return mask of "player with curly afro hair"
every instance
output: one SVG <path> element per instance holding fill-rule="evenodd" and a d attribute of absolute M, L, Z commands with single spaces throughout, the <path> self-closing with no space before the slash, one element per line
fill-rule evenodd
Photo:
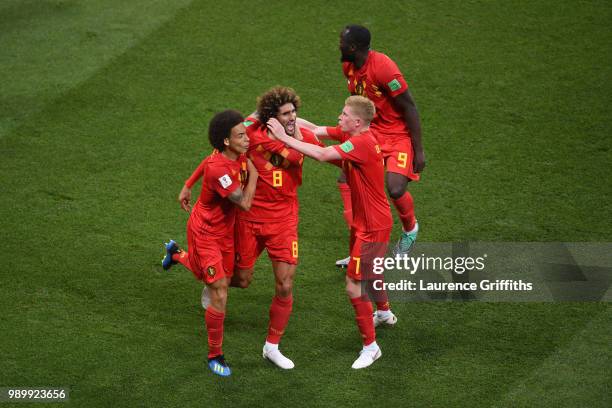
<path fill-rule="evenodd" d="M 299 208 L 297 191 L 302 181 L 302 167 L 304 156 L 296 150 L 288 148 L 267 131 L 268 122 L 276 123 L 283 128 L 287 135 L 312 144 L 319 144 L 318 139 L 309 129 L 297 127 L 297 110 L 301 104 L 300 98 L 292 88 L 280 86 L 275 86 L 262 94 L 257 100 L 256 112 L 248 116 L 244 122 L 249 140 L 249 147 L 247 155 L 252 161 L 259 175 L 251 210 L 238 212 L 236 224 L 236 263 L 231 285 L 236 287 L 247 288 L 252 282 L 256 261 L 265 249 L 271 261 L 275 279 L 274 296 L 270 306 L 268 332 L 262 352 L 263 357 L 283 369 L 292 369 L 295 364 L 280 351 L 279 345 L 287 327 L 292 312 L 293 298 L 293 282 L 298 262 L 298 234 Z"/>
<path fill-rule="evenodd" d="M 300 98 L 291 87 L 275 86 L 262 95 L 257 98 L 257 107 L 256 113 L 260 122 L 265 125 L 270 118 L 277 118 L 285 127 L 288 135 L 293 135 L 295 131 L 295 116 L 301 104 Z M 282 109 L 282 113 L 280 108 L 288 108 Z"/>

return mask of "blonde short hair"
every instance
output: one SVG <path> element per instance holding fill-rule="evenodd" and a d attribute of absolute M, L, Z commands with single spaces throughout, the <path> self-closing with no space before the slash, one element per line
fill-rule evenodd
<path fill-rule="evenodd" d="M 364 120 L 368 125 L 373 119 L 376 111 L 374 103 L 367 98 L 362 96 L 354 95 L 347 98 L 344 105 L 351 108 L 352 113 Z"/>

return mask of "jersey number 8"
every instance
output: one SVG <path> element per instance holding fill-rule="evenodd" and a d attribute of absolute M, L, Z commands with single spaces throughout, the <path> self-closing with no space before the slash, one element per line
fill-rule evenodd
<path fill-rule="evenodd" d="M 274 187 L 278 187 L 282 186 L 282 171 L 278 170 L 274 170 L 272 174 L 273 178 L 273 185 Z"/>

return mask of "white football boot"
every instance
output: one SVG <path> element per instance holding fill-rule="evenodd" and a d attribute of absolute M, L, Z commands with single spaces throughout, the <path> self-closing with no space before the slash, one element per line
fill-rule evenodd
<path fill-rule="evenodd" d="M 387 311 L 378 311 L 378 310 L 373 313 L 373 318 L 374 326 L 377 327 L 382 324 L 385 324 L 389 326 L 394 326 L 397 322 L 397 318 L 391 310 Z"/>
<path fill-rule="evenodd" d="M 359 356 L 352 365 L 352 369 L 360 369 L 365 368 L 371 365 L 375 361 L 383 355 L 379 347 L 376 345 L 372 351 L 368 348 L 364 347 L 360 352 Z"/>
<path fill-rule="evenodd" d="M 264 359 L 267 359 L 274 363 L 277 366 L 283 369 L 293 369 L 295 365 L 291 360 L 287 358 L 282 354 L 278 348 L 278 345 L 271 345 L 268 343 L 266 343 L 263 348 L 262 355 Z"/>
<path fill-rule="evenodd" d="M 351 258 L 349 255 L 347 258 L 341 259 L 336 261 L 335 266 L 341 268 L 347 268 Z"/>

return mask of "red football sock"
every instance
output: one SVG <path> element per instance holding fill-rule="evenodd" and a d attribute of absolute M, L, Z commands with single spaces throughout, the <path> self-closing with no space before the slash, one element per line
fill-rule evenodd
<path fill-rule="evenodd" d="M 185 266 L 188 269 L 193 272 L 194 270 L 189 260 L 189 256 L 187 251 L 182 250 L 179 252 L 175 253 L 172 255 L 172 259 L 174 262 L 178 262 Z"/>
<path fill-rule="evenodd" d="M 410 231 L 414 228 L 416 221 L 414 210 L 414 204 L 413 199 L 410 193 L 407 191 L 398 199 L 394 199 L 392 200 L 396 209 L 397 209 L 398 215 L 402 223 L 404 231 Z"/>
<path fill-rule="evenodd" d="M 268 335 L 266 341 L 270 343 L 277 344 L 279 343 L 286 327 L 291 313 L 293 300 L 292 295 L 282 298 L 274 295 L 269 313 L 270 319 L 268 331 Z"/>
<path fill-rule="evenodd" d="M 388 296 L 386 290 L 382 288 L 376 290 L 370 281 L 369 292 L 369 296 L 375 303 L 377 307 L 377 310 L 386 311 L 390 310 L 390 305 L 388 300 Z M 381 277 L 382 280 L 382 274 Z"/>
<path fill-rule="evenodd" d="M 208 358 L 213 358 L 222 354 L 222 348 L 224 329 L 224 322 L 225 314 L 216 310 L 210 305 L 205 312 L 205 319 L 208 337 L 208 345 L 209 349 Z"/>
<path fill-rule="evenodd" d="M 352 212 L 351 195 L 350 188 L 347 183 L 337 183 L 338 187 L 343 203 L 343 215 L 347 224 L 350 229 L 352 222 Z"/>
<path fill-rule="evenodd" d="M 375 295 L 378 299 L 382 299 L 381 300 L 376 302 L 377 310 L 384 311 L 389 311 L 390 309 L 390 305 L 388 301 L 388 299 L 386 291 L 381 291 Z M 383 299 L 387 299 L 386 301 L 383 301 Z"/>
<path fill-rule="evenodd" d="M 370 301 L 361 297 L 351 298 L 350 300 L 355 310 L 357 325 L 363 340 L 363 344 L 367 346 L 376 340 L 373 318 L 373 308 Z"/>

